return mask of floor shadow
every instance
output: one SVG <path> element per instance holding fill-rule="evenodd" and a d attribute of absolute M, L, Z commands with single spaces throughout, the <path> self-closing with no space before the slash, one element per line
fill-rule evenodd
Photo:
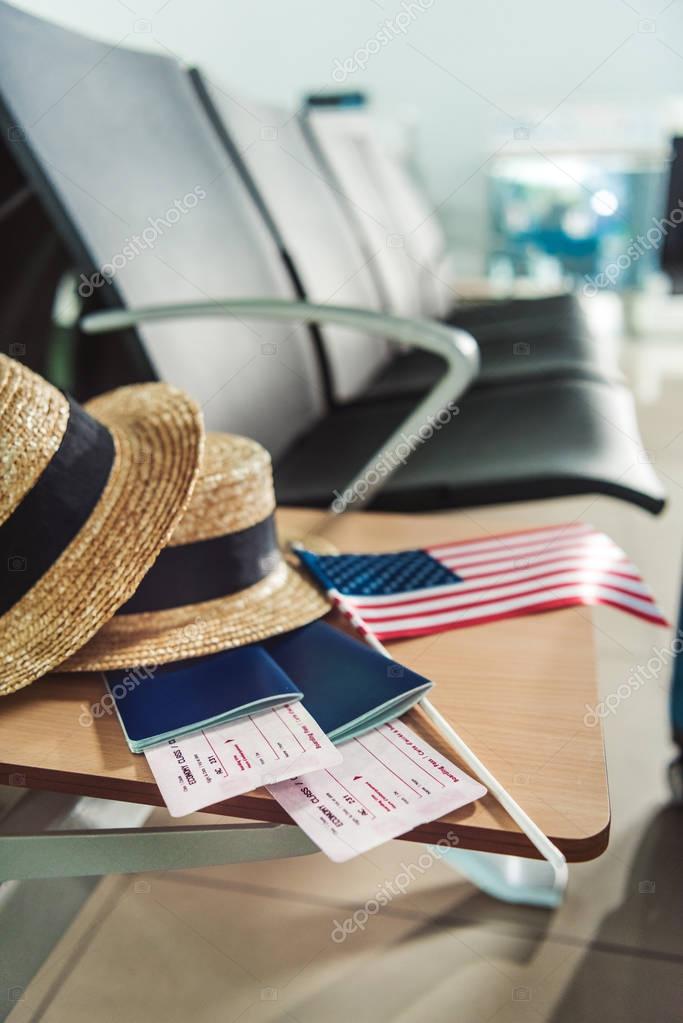
<path fill-rule="evenodd" d="M 567 986 L 549 1023 L 574 1023 L 585 1020 L 618 1021 L 624 1023 L 679 1023 L 683 1017 L 683 807 L 670 806 L 661 810 L 650 820 L 632 863 L 621 904 L 604 918 Z"/>

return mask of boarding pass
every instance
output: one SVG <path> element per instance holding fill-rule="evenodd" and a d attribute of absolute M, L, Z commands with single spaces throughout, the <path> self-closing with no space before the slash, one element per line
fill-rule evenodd
<path fill-rule="evenodd" d="M 342 756 L 299 701 L 245 717 L 230 723 L 201 730 L 168 740 L 145 751 L 148 762 L 171 816 L 180 817 L 264 785 L 341 764 Z"/>
<path fill-rule="evenodd" d="M 306 834 L 335 862 L 344 862 L 416 827 L 439 818 L 485 795 L 485 787 L 467 775 L 400 721 L 394 721 L 339 746 L 344 758 L 341 764 L 313 772 L 302 773 L 293 779 L 268 786 L 270 792 Z"/>

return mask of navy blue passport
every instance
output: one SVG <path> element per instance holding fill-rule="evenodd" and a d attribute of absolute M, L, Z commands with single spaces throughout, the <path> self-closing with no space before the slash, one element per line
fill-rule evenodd
<path fill-rule="evenodd" d="M 258 644 L 201 658 L 158 667 L 151 673 L 145 669 L 134 669 L 106 672 L 104 676 L 131 751 L 137 753 L 156 743 L 205 727 L 221 724 L 248 714 L 300 700 L 303 694 L 284 671 Z"/>
<path fill-rule="evenodd" d="M 303 693 L 303 705 L 333 741 L 340 742 L 363 734 L 405 713 L 431 688 L 432 683 L 422 676 L 380 654 L 364 643 L 321 621 L 266 641 L 263 645 L 274 660 Z"/>

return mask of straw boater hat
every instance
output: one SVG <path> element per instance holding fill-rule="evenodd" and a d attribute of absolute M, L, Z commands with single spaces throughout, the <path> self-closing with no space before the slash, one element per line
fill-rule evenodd
<path fill-rule="evenodd" d="M 95 399 L 84 409 L 20 363 L 0 354 L 0 695 L 6 695 L 44 675 L 78 650 L 132 595 L 172 533 L 189 500 L 202 456 L 203 430 L 200 410 L 181 392 L 160 383 L 127 387 Z"/>
<path fill-rule="evenodd" d="M 60 670 L 69 671 L 104 670 L 173 662 L 249 644 L 307 624 L 331 610 L 328 602 L 300 571 L 285 561 L 278 547 L 274 521 L 275 502 L 270 456 L 257 442 L 239 436 L 208 433 L 201 471 L 190 504 L 170 541 L 134 595 L 85 647 L 78 651 Z"/>

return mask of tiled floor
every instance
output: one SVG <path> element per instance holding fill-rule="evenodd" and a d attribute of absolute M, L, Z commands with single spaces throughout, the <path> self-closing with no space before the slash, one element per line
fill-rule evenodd
<path fill-rule="evenodd" d="M 438 861 L 360 930 L 336 944 L 333 927 L 421 854 L 421 848 L 397 841 L 341 867 L 320 856 L 278 862 L 104 880 L 11 1013 L 10 1023 L 67 1023 L 123 1021 L 133 1023 L 267 1023 L 271 1022 L 485 1023 L 616 1021 L 620 1023 L 670 1023 L 683 1020 L 683 810 L 667 806 L 666 766 L 671 756 L 667 701 L 669 673 L 667 668 L 622 703 L 605 723 L 613 809 L 613 829 L 609 850 L 597 861 L 572 867 L 568 899 L 557 913 L 502 905 L 484 896 Z M 578 515 L 607 530 L 638 562 L 669 614 L 674 614 L 680 582 L 683 534 L 683 380 L 673 370 L 656 402 L 642 405 L 640 419 L 646 447 L 671 491 L 671 505 L 660 521 L 612 500 L 588 498 L 529 505 L 527 521 L 559 521 Z M 612 692 L 636 664 L 645 662 L 667 642 L 659 631 L 605 608 L 596 614 L 602 691 Z M 640 363 L 637 351 L 628 365 Z M 658 388 L 647 385 L 650 399 Z"/>

